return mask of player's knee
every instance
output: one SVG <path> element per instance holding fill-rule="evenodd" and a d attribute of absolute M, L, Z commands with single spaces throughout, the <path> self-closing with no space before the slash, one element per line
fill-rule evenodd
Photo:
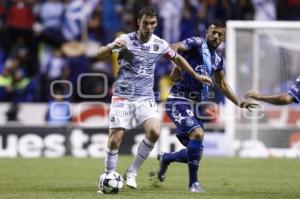
<path fill-rule="evenodd" d="M 158 140 L 160 133 L 158 130 L 153 130 L 155 129 L 149 131 L 148 139 L 153 142 L 156 142 Z"/>
<path fill-rule="evenodd" d="M 191 132 L 189 137 L 191 138 L 189 139 L 196 140 L 203 140 L 204 138 L 204 133 L 202 129 L 196 128 L 198 129 L 195 129 Z"/>
<path fill-rule="evenodd" d="M 117 136 L 111 136 L 109 139 L 109 145 L 113 148 L 119 148 L 121 141 L 121 139 Z"/>

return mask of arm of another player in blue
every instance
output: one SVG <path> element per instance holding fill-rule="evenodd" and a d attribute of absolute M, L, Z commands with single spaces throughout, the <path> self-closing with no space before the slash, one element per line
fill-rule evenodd
<path fill-rule="evenodd" d="M 231 88 L 225 79 L 225 76 L 223 71 L 221 70 L 219 70 L 214 73 L 214 77 L 217 85 L 222 91 L 225 96 L 236 105 L 240 107 L 241 108 L 245 108 L 249 110 L 247 111 L 251 111 L 251 108 L 257 108 L 259 104 L 246 101 L 243 101 L 239 100 L 237 96 L 236 96 Z"/>

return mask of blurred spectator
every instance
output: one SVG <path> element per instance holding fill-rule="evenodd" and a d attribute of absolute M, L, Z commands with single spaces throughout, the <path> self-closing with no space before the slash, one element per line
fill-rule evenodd
<path fill-rule="evenodd" d="M 26 77 L 24 72 L 20 66 L 20 61 L 16 58 L 11 58 L 7 60 L 6 60 L 4 68 L 2 73 L 0 76 L 0 101 L 9 101 L 14 103 L 25 102 L 34 101 L 36 100 L 37 86 L 36 82 L 34 80 L 30 80 L 30 78 Z"/>
<path fill-rule="evenodd" d="M 278 0 L 278 4 L 277 9 L 278 19 L 281 20 L 300 20 L 300 1 L 298 0 Z"/>
<path fill-rule="evenodd" d="M 96 6 L 99 2 L 101 0 L 73 0 L 67 5 L 66 10 L 63 21 L 62 28 L 62 34 L 65 40 L 68 41 L 87 39 L 82 37 L 87 37 L 86 33 L 87 29 L 87 22 L 91 16 L 93 11 L 97 6 Z"/>
<path fill-rule="evenodd" d="M 184 3 L 184 1 L 172 0 L 165 0 L 163 1 L 159 1 L 158 5 L 159 13 L 160 16 L 163 20 L 163 38 L 167 41 L 171 43 L 173 43 L 179 41 L 180 37 L 180 25 L 182 14 Z"/>
<path fill-rule="evenodd" d="M 267 21 L 265 20 L 272 21 L 277 19 L 276 13 L 276 9 L 275 0 L 251 0 L 255 10 L 254 19 L 255 20 L 262 20 Z"/>
<path fill-rule="evenodd" d="M 200 0 L 200 8 L 198 11 L 198 15 L 199 23 L 198 28 L 199 26 L 199 32 L 200 36 L 205 36 L 206 28 L 207 25 L 211 23 L 216 21 L 225 22 L 227 19 L 227 10 L 226 5 L 229 5 L 225 2 L 227 1 L 217 0 Z"/>
<path fill-rule="evenodd" d="M 38 13 L 38 22 L 34 24 L 34 30 L 37 35 L 41 35 L 41 39 L 45 42 L 52 44 L 58 42 L 63 41 L 62 35 L 60 33 L 64 11 L 64 5 L 61 1 L 57 0 L 48 0 L 41 4 L 39 8 Z"/>
<path fill-rule="evenodd" d="M 197 23 L 198 23 L 197 19 L 197 15 L 200 4 L 197 2 L 192 4 L 191 1 L 187 0 L 184 1 L 184 5 L 183 12 L 181 22 L 181 35 L 180 40 L 183 40 L 189 37 L 190 37 L 194 36 L 198 34 L 197 29 Z"/>
<path fill-rule="evenodd" d="M 47 65 L 45 73 L 43 77 L 43 81 L 46 81 L 42 84 L 43 88 L 41 91 L 42 93 L 43 91 L 42 100 L 45 101 L 49 101 L 50 97 L 50 86 L 53 81 L 58 80 L 68 80 L 69 74 L 70 74 L 70 70 L 68 66 L 65 58 L 64 58 L 60 48 L 56 49 L 55 48 L 53 55 L 51 56 Z"/>
<path fill-rule="evenodd" d="M 122 3 L 121 5 L 120 0 L 103 0 L 103 8 L 102 13 L 103 11 L 102 18 L 103 28 L 104 28 L 106 35 L 106 41 L 112 41 L 116 33 L 120 30 L 121 26 L 121 18 L 120 18 L 123 8 Z"/>
<path fill-rule="evenodd" d="M 229 3 L 229 8 L 228 6 L 229 12 L 229 19 L 234 20 L 253 20 L 254 14 L 254 8 L 252 4 L 251 0 L 235 0 L 227 2 Z"/>
<path fill-rule="evenodd" d="M 36 73 L 37 67 L 37 49 L 36 42 L 31 42 L 34 41 L 33 36 L 32 26 L 35 20 L 35 17 L 32 9 L 33 5 L 30 1 L 20 0 L 15 0 L 7 4 L 7 10 L 5 16 L 5 28 L 4 37 L 5 45 L 4 43 L 5 49 L 5 57 L 12 56 L 18 56 L 17 55 L 22 57 L 22 66 L 26 67 L 26 71 L 27 75 L 32 76 Z"/>
<path fill-rule="evenodd" d="M 57 11 L 44 16 L 45 15 L 40 15 L 42 22 L 42 27 L 36 27 L 35 30 L 38 34 L 42 30 L 42 39 L 44 39 L 50 44 L 55 46 L 53 47 L 59 47 L 62 43 L 75 40 L 80 41 L 87 39 L 87 30 L 88 22 L 93 12 L 100 0 L 72 0 L 66 4 L 65 8 L 65 12 L 63 14 L 63 6 L 61 3 L 54 1 L 42 5 L 41 9 L 46 9 L 42 6 L 47 6 L 47 8 L 52 7 L 53 10 L 57 6 Z M 58 21 L 60 17 L 63 17 L 62 21 Z M 55 19 L 51 20 L 51 17 Z"/>

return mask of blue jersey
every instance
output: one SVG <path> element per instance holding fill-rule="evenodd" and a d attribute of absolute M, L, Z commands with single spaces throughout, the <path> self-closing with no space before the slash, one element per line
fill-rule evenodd
<path fill-rule="evenodd" d="M 216 71 L 220 71 L 224 69 L 223 57 L 215 52 L 210 52 L 206 40 L 203 38 L 197 37 L 193 37 L 182 41 L 185 46 L 187 50 L 183 55 L 195 71 L 199 74 L 207 76 L 211 78 Z M 208 86 L 204 84 L 200 83 L 195 79 L 190 76 L 187 72 L 183 72 L 183 80 L 176 82 L 175 84 L 171 89 L 170 93 L 170 97 L 174 98 L 183 98 L 196 101 L 204 100 L 208 95 Z"/>
<path fill-rule="evenodd" d="M 288 92 L 289 95 L 293 96 L 294 102 L 296 103 L 300 103 L 300 76 L 297 77 L 299 78 L 297 78 L 295 83 L 294 84 L 290 89 Z"/>

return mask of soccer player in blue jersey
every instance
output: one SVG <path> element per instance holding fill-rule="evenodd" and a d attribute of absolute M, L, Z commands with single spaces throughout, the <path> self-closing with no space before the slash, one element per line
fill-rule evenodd
<path fill-rule="evenodd" d="M 156 63 L 162 56 L 171 60 L 188 73 L 196 82 L 200 82 L 211 85 L 212 81 L 209 77 L 196 73 L 193 69 L 183 57 L 172 50 L 167 42 L 153 34 L 157 24 L 157 20 L 156 11 L 152 8 L 145 8 L 140 11 L 137 22 L 139 27 L 138 31 L 121 35 L 113 42 L 100 48 L 98 52 L 98 58 L 104 58 L 111 55 L 112 51 L 119 52 L 118 60 L 120 67 L 115 85 L 115 92 L 111 104 L 109 118 L 110 124 L 108 141 L 105 160 L 105 172 L 115 171 L 118 159 L 118 150 L 122 140 L 125 130 L 132 128 L 132 120 L 134 119 L 137 125 L 141 126 L 145 132 L 145 136 L 141 143 L 139 144 L 137 154 L 128 169 L 125 175 L 127 186 L 131 188 L 137 188 L 136 177 L 137 171 L 148 156 L 159 136 L 160 132 L 160 120 L 156 103 L 154 97 L 153 84 L 154 86 L 154 71 Z"/>
<path fill-rule="evenodd" d="M 177 133 L 176 135 L 179 140 L 186 148 L 176 152 L 170 153 L 160 153 L 158 156 L 158 160 L 160 161 L 160 165 L 157 176 L 160 181 L 164 181 L 168 166 L 173 162 L 188 163 L 189 179 L 188 187 L 190 192 L 203 192 L 204 190 L 200 185 L 198 179 L 198 173 L 199 163 L 202 157 L 204 133 L 203 128 L 203 123 L 201 119 L 201 110 L 199 104 L 202 101 L 208 96 L 208 89 L 207 85 L 194 81 L 187 72 L 181 72 L 181 69 L 175 66 L 171 74 L 171 80 L 178 80 L 171 89 L 170 93 L 167 99 L 166 106 L 166 111 L 169 116 L 176 126 Z M 194 69 L 198 73 L 214 79 L 217 85 L 226 97 L 239 107 L 248 109 L 255 108 L 258 104 L 245 101 L 241 101 L 233 92 L 224 77 L 224 59 L 216 52 L 216 48 L 224 41 L 225 35 L 225 25 L 220 23 L 212 23 L 208 28 L 206 32 L 206 38 L 196 37 L 189 38 L 183 41 L 174 44 L 172 47 L 175 51 L 183 52 L 184 56 Z"/>
<path fill-rule="evenodd" d="M 252 89 L 248 91 L 247 92 L 245 95 L 246 98 L 251 98 L 259 101 L 263 101 L 274 105 L 286 105 L 294 103 L 300 103 L 300 76 L 298 76 L 295 82 L 287 92 L 278 94 L 266 95 L 261 94 L 257 91 Z"/>

